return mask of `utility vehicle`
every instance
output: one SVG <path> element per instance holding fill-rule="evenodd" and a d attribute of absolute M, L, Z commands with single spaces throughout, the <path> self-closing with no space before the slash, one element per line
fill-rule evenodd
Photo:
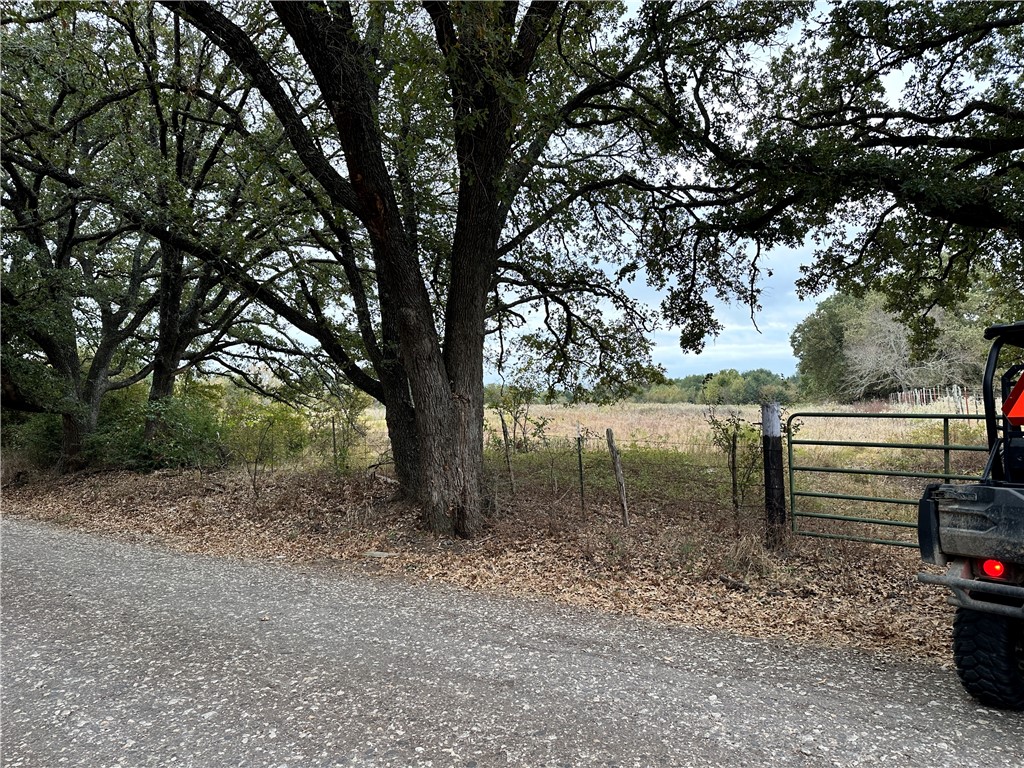
<path fill-rule="evenodd" d="M 948 567 L 944 574 L 922 573 L 918 577 L 923 583 L 943 585 L 953 591 L 948 601 L 957 607 L 953 627 L 953 649 L 957 672 L 965 689 L 983 705 L 1016 710 L 1024 710 L 1024 322 L 988 327 L 984 337 L 992 342 L 982 383 L 989 456 L 981 480 L 968 484 L 934 484 L 927 488 L 919 504 L 918 537 L 921 556 L 925 562 Z"/>

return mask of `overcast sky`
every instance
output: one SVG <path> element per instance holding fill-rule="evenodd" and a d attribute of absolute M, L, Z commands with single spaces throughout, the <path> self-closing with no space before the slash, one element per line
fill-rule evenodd
<path fill-rule="evenodd" d="M 796 250 L 779 249 L 772 252 L 765 266 L 773 271 L 773 277 L 764 279 L 761 301 L 762 309 L 756 316 L 757 329 L 751 321 L 749 308 L 744 305 L 726 305 L 716 302 L 716 316 L 725 328 L 718 337 L 709 338 L 701 354 L 683 353 L 678 346 L 678 334 L 666 330 L 656 334 L 655 361 L 663 366 L 669 378 L 679 378 L 692 374 L 716 373 L 722 369 L 734 368 L 741 372 L 758 368 L 765 368 L 788 377 L 795 372 L 796 362 L 789 340 L 794 327 L 813 311 L 821 296 L 802 300 L 797 298 L 795 287 L 801 263 L 810 263 L 811 247 Z"/>

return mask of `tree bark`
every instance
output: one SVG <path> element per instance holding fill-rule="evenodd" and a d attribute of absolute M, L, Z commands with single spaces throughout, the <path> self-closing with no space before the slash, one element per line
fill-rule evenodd
<path fill-rule="evenodd" d="M 177 368 L 185 347 L 181 343 L 181 304 L 184 287 L 184 259 L 181 250 L 163 243 L 160 247 L 161 270 L 160 275 L 157 340 L 151 386 L 148 401 L 151 406 L 173 395 Z M 144 430 L 144 441 L 151 444 L 164 426 L 158 409 L 152 408 L 147 412 Z"/>
<path fill-rule="evenodd" d="M 153 406 L 162 402 L 173 396 L 176 377 L 176 366 L 168 365 L 168 361 L 158 358 L 154 367 L 148 400 L 149 405 Z M 144 442 L 148 444 L 153 442 L 161 432 L 164 427 L 164 421 L 157 408 L 151 407 L 146 414 L 144 433 Z"/>
<path fill-rule="evenodd" d="M 61 452 L 56 467 L 57 472 L 62 474 L 76 471 L 84 466 L 84 460 L 82 455 L 84 434 L 86 430 L 80 417 L 74 414 L 64 413 L 62 419 Z"/>
<path fill-rule="evenodd" d="M 393 373 L 389 376 L 381 376 L 385 409 L 385 418 L 395 471 L 399 486 L 401 498 L 415 502 L 418 498 L 421 474 L 420 457 L 420 444 L 417 427 L 415 409 L 411 400 L 408 382 L 405 377 Z"/>

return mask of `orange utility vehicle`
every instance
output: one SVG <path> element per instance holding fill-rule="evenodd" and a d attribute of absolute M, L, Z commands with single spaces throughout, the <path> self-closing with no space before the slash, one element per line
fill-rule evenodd
<path fill-rule="evenodd" d="M 918 533 L 921 556 L 926 563 L 949 566 L 944 574 L 920 573 L 919 581 L 947 586 L 952 592 L 950 602 L 957 606 L 953 630 L 953 649 L 958 675 L 965 689 L 982 704 L 1007 709 L 1024 710 L 1024 322 L 988 327 L 984 337 L 992 342 L 983 381 L 983 392 L 989 453 L 982 480 L 969 484 L 938 484 L 927 487 L 919 506 Z"/>

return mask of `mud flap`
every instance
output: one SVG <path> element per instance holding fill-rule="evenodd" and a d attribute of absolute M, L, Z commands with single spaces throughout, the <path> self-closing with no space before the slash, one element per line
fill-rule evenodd
<path fill-rule="evenodd" d="M 923 562 L 939 565 L 945 565 L 948 561 L 941 551 L 939 540 L 939 523 L 937 502 L 932 498 L 933 491 L 938 488 L 940 484 L 933 484 L 928 486 L 918 505 L 918 524 L 917 529 L 919 548 Z"/>

